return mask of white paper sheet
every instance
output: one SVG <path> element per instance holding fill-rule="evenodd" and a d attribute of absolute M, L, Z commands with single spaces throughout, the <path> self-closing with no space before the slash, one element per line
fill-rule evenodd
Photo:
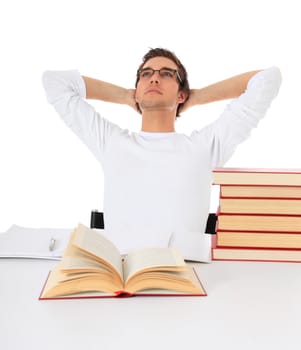
<path fill-rule="evenodd" d="M 72 229 L 35 228 L 22 227 L 17 225 L 13 225 L 5 232 L 0 234 L 0 258 L 25 258 L 44 259 L 59 260 L 68 242 Z"/>
<path fill-rule="evenodd" d="M 200 232 L 175 232 L 170 236 L 169 246 L 173 247 L 177 247 L 186 260 L 201 262 L 207 262 L 207 263 L 211 262 L 211 248 L 212 236 L 211 234 L 207 234 Z"/>

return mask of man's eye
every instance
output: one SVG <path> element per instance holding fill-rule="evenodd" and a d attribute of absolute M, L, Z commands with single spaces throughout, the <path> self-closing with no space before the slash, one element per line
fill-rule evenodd
<path fill-rule="evenodd" d="M 149 71 L 144 71 L 141 73 L 141 77 L 146 78 L 151 76 L 151 72 Z"/>
<path fill-rule="evenodd" d="M 161 70 L 161 76 L 171 78 L 173 76 L 172 72 L 171 72 L 167 70 L 163 70 L 162 72 Z"/>

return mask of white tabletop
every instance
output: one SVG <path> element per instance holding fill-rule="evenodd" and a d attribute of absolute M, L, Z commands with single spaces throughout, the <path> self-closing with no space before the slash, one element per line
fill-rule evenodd
<path fill-rule="evenodd" d="M 301 264 L 287 263 L 234 262 L 213 262 L 209 264 L 197 264 L 196 269 L 208 294 L 206 297 L 147 297 L 77 300 L 38 301 L 39 294 L 48 272 L 56 262 L 50 261 L 23 259 L 0 259 L 0 348 L 5 350 L 18 349 L 56 349 L 83 349 L 87 350 L 100 349 L 108 350 L 113 349 L 234 349 L 245 350 L 276 349 L 301 350 Z"/>

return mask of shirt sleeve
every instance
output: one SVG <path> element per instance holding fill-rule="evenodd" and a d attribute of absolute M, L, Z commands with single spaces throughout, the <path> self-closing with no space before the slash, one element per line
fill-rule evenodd
<path fill-rule="evenodd" d="M 77 70 L 70 70 L 68 71 L 47 71 L 43 73 L 42 81 L 46 94 L 48 102 L 52 105 L 65 123 L 87 146 L 92 152 L 98 160 L 102 161 L 108 139 L 114 130 L 119 129 L 118 126 L 101 117 L 90 104 L 85 101 L 86 93 L 85 81 Z"/>
<path fill-rule="evenodd" d="M 217 120 L 200 131 L 194 132 L 195 136 L 201 136 L 207 146 L 211 154 L 212 164 L 212 168 L 224 165 L 229 159 L 238 145 L 249 137 L 253 128 L 256 128 L 259 122 L 265 115 L 273 100 L 277 96 L 281 83 L 282 79 L 280 71 L 277 67 L 272 67 L 255 74 L 249 81 L 245 92 L 239 97 L 231 101 L 221 115 Z"/>

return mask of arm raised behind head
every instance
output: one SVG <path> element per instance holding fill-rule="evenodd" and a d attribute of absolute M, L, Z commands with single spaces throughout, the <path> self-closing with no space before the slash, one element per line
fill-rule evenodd
<path fill-rule="evenodd" d="M 106 82 L 96 79 L 84 76 L 82 76 L 84 80 L 86 87 L 86 99 L 94 99 L 112 103 L 128 105 L 137 111 L 135 99 L 135 89 L 128 89 Z"/>
<path fill-rule="evenodd" d="M 194 106 L 199 105 L 210 103 L 223 100 L 235 98 L 239 96 L 246 90 L 248 83 L 253 76 L 260 72 L 259 70 L 256 70 L 237 75 L 199 89 L 191 89 L 190 92 L 189 98 L 186 103 L 182 106 L 181 112 L 183 112 Z"/>

